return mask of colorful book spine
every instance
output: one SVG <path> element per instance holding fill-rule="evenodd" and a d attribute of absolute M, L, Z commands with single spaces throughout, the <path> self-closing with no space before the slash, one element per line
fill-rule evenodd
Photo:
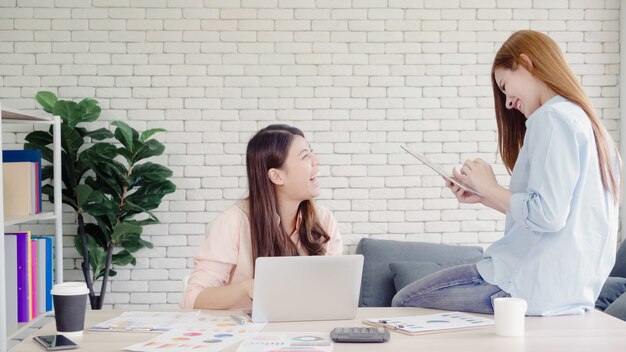
<path fill-rule="evenodd" d="M 18 309 L 18 322 L 22 323 L 30 321 L 30 307 L 29 290 L 30 282 L 29 278 L 30 274 L 30 261 L 29 257 L 30 253 L 30 232 L 13 233 L 17 239 L 17 289 L 18 301 L 17 305 Z"/>
<path fill-rule="evenodd" d="M 30 284 L 30 319 L 32 320 L 38 316 L 38 304 L 37 279 L 37 240 L 30 239 L 31 254 L 30 275 L 31 286 Z"/>
<path fill-rule="evenodd" d="M 37 251 L 37 266 L 36 270 L 37 274 L 37 310 L 38 314 L 42 314 L 46 312 L 46 256 L 46 244 L 44 239 L 40 237 L 36 237 Z"/>
<path fill-rule="evenodd" d="M 17 290 L 18 292 L 17 274 L 18 270 L 17 259 L 17 239 L 15 235 L 6 234 L 4 238 L 5 251 L 4 255 L 5 265 L 5 293 L 6 323 L 9 327 L 17 325 L 18 321 L 18 317 L 17 313 L 18 305 Z"/>
<path fill-rule="evenodd" d="M 45 304 L 44 312 L 52 311 L 53 307 L 52 295 L 50 294 L 53 284 L 53 238 L 49 236 L 34 236 L 38 241 L 42 241 L 45 243 L 44 256 L 40 255 L 39 258 L 45 258 L 38 261 L 45 263 L 43 267 L 45 274 L 45 279 L 40 279 L 39 284 L 41 288 L 40 292 L 43 292 Z M 41 247 L 39 247 L 39 251 L 41 255 Z M 42 299 L 40 295 L 40 302 L 42 302 Z M 41 246 L 41 242 L 39 245 Z"/>

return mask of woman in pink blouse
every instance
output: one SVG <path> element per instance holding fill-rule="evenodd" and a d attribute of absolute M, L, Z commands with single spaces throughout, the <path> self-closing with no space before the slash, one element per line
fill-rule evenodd
<path fill-rule="evenodd" d="M 248 143 L 246 156 L 249 196 L 233 205 L 217 216 L 211 225 L 195 259 L 196 267 L 190 278 L 181 303 L 181 308 L 209 309 L 250 308 L 253 289 L 254 262 L 257 257 L 309 255 L 341 255 L 343 247 L 336 220 L 328 209 L 315 205 L 312 199 L 320 195 L 320 189 L 317 177 L 319 169 L 319 160 L 312 150 L 299 129 L 285 125 L 271 125 L 258 131 Z"/>

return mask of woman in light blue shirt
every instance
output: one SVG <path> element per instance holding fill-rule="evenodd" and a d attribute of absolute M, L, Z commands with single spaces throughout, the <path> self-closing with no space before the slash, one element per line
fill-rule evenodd
<path fill-rule="evenodd" d="M 499 148 L 505 165 L 512 172 L 509 189 L 499 186 L 490 165 L 479 159 L 466 161 L 458 172 L 454 169 L 454 177 L 480 193 L 482 197 L 465 191 L 452 184 L 447 184 L 461 203 L 480 203 L 506 214 L 505 236 L 491 245 L 485 252 L 484 259 L 476 264 L 460 266 L 444 270 L 417 281 L 398 292 L 393 301 L 393 306 L 413 306 L 493 314 L 492 301 L 495 297 L 508 296 L 524 298 L 528 303 L 527 315 L 545 315 L 580 314 L 592 308 L 615 261 L 621 162 L 616 146 L 596 115 L 582 87 L 567 65 L 558 45 L 546 35 L 532 31 L 520 31 L 513 34 L 502 46 L 496 55 L 491 74 L 498 131 Z"/>

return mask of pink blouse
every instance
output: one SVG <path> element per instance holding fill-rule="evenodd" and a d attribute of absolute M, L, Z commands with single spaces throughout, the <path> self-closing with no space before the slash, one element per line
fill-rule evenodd
<path fill-rule="evenodd" d="M 194 261 L 196 267 L 189 279 L 180 307 L 184 309 L 192 309 L 198 295 L 206 287 L 219 287 L 253 278 L 253 267 L 250 223 L 248 217 L 247 199 L 236 203 L 216 217 L 209 229 Z M 325 245 L 327 255 L 342 255 L 343 246 L 336 219 L 328 209 L 315 204 L 315 207 L 320 224 L 331 238 Z M 291 235 L 292 240 L 296 245 L 301 256 L 307 254 L 300 244 L 297 231 L 300 221 L 296 223 L 296 230 Z M 252 302 L 249 298 L 245 298 L 231 308 L 251 308 Z"/>

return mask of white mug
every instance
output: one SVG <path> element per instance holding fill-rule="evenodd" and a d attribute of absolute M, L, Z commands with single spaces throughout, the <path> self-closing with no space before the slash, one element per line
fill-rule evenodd
<path fill-rule="evenodd" d="M 494 299 L 495 333 L 499 336 L 515 337 L 524 335 L 525 325 L 525 315 L 527 308 L 527 302 L 521 298 L 502 297 Z"/>

